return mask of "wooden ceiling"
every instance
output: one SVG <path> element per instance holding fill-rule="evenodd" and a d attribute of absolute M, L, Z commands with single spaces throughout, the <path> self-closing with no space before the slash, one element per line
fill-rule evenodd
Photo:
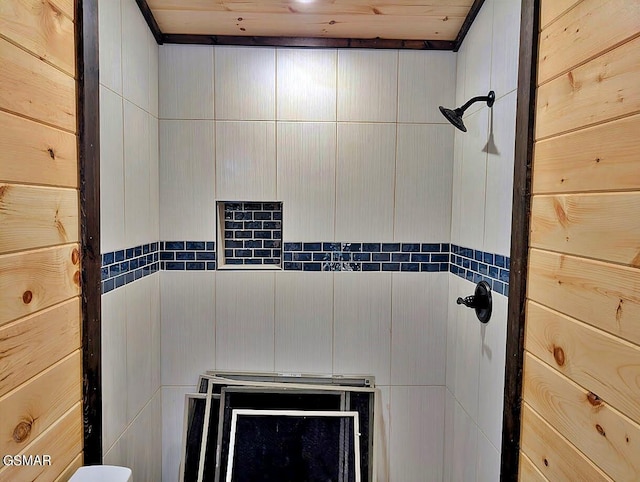
<path fill-rule="evenodd" d="M 163 42 L 255 44 L 288 44 L 264 39 L 292 39 L 289 43 L 293 45 L 305 45 L 300 39 L 306 39 L 310 46 L 331 45 L 322 39 L 346 39 L 355 40 L 347 45 L 341 45 L 339 41 L 335 46 L 366 46 L 368 40 L 372 47 L 456 49 L 483 2 L 478 0 L 147 0 L 136 0 L 157 38 Z"/>

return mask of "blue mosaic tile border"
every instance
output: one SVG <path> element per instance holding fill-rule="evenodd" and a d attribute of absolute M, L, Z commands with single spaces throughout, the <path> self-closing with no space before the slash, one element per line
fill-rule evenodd
<path fill-rule="evenodd" d="M 482 280 L 487 281 L 491 286 L 493 291 L 501 294 L 507 296 L 509 287 L 510 258 L 502 255 L 472 249 L 455 245 L 451 245 L 451 255 L 450 272 L 460 277 L 476 283 Z"/>
<path fill-rule="evenodd" d="M 285 270 L 309 271 L 338 271 L 431 272 L 448 271 L 450 246 L 446 243 L 359 243 L 337 242 L 284 242 L 283 263 Z"/>
<path fill-rule="evenodd" d="M 336 242 L 284 242 L 283 247 L 283 269 L 290 271 L 351 271 L 384 272 L 449 272 L 475 283 L 484 280 L 490 284 L 493 291 L 508 296 L 510 257 L 445 243 L 358 243 Z M 215 241 L 163 241 L 103 254 L 102 259 L 102 292 L 105 293 L 160 270 L 177 271 L 211 271 L 217 268 Z"/>
<path fill-rule="evenodd" d="M 101 280 L 102 286 L 102 293 L 106 293 L 146 276 L 156 272 L 160 269 L 159 262 L 158 242 L 154 242 L 122 250 L 102 254 Z"/>
<path fill-rule="evenodd" d="M 160 243 L 160 270 L 212 271 L 216 269 L 216 261 L 215 242 L 209 241 L 164 241 Z"/>

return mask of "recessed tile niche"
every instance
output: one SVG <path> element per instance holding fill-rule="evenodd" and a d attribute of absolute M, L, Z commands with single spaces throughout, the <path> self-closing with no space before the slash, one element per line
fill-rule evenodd
<path fill-rule="evenodd" d="M 282 253 L 282 202 L 274 201 L 217 201 L 218 236 L 218 246 L 225 247 L 219 251 L 219 269 L 281 269 Z"/>

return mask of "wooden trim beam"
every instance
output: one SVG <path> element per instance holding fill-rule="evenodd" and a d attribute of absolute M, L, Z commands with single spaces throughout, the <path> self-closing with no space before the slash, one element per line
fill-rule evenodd
<path fill-rule="evenodd" d="M 452 50 L 455 52 L 458 52 L 465 38 L 481 8 L 484 3 L 484 0 L 475 0 L 468 13 L 454 42 L 454 46 Z"/>
<path fill-rule="evenodd" d="M 102 403 L 101 380 L 101 264 L 100 241 L 100 166 L 99 87 L 98 26 L 98 0 L 75 0 L 76 18 L 76 59 L 78 139 L 81 235 L 82 323 L 83 379 L 84 464 L 89 465 L 102 464 Z"/>
<path fill-rule="evenodd" d="M 160 29 L 146 0 L 135 0 L 142 14 L 158 45 L 163 45 L 163 35 Z"/>
<path fill-rule="evenodd" d="M 378 38 L 368 39 L 344 38 L 316 38 L 294 37 L 271 37 L 237 36 L 196 35 L 180 34 L 163 34 L 163 43 L 182 44 L 254 46 L 320 48 L 353 48 L 386 49 L 429 50 L 452 50 L 455 42 L 438 40 L 437 41 L 417 40 L 387 39 Z"/>
<path fill-rule="evenodd" d="M 510 281 L 509 286 L 505 377 L 501 466 L 501 481 L 518 481 L 521 420 L 526 296 L 531 194 L 531 172 L 533 157 L 535 106 L 536 98 L 536 74 L 538 51 L 540 0 L 522 0 L 516 122 L 514 179 L 513 192 Z"/>

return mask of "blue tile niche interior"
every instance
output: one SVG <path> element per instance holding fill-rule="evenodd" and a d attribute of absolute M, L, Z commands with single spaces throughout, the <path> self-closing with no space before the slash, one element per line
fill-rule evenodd
<path fill-rule="evenodd" d="M 412 243 L 330 242 L 282 242 L 282 269 L 289 271 L 402 272 L 449 272 L 475 283 L 484 280 L 491 284 L 493 292 L 508 295 L 510 258 L 503 255 L 445 243 Z M 173 271 L 211 271 L 217 269 L 215 241 L 163 241 L 102 254 L 102 292 L 106 293 L 160 270 Z"/>

